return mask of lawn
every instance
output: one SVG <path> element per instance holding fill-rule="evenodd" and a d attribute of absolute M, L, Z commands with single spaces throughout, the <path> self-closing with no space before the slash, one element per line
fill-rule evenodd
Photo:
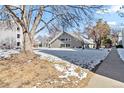
<path fill-rule="evenodd" d="M 117 50 L 120 57 L 124 62 L 124 49 L 122 48 L 118 48 Z"/>
<path fill-rule="evenodd" d="M 89 70 L 91 70 L 102 60 L 109 54 L 108 49 L 102 49 L 98 50 L 92 49 L 84 49 L 86 50 L 78 49 L 71 49 L 45 48 L 41 48 L 39 49 L 34 49 L 34 52 L 38 55 L 32 55 L 28 54 L 28 55 L 23 54 L 16 50 L 0 50 L 0 87 L 32 87 L 36 88 L 38 87 L 42 88 L 44 87 L 46 88 L 55 87 L 59 88 L 60 86 L 61 88 L 68 87 L 85 87 L 94 74 Z M 84 69 L 87 68 L 89 69 Z"/>
<path fill-rule="evenodd" d="M 110 49 L 98 49 L 100 50 L 92 49 L 71 49 L 55 48 L 38 48 L 40 49 L 35 49 L 35 53 L 41 56 L 41 58 L 44 58 L 49 60 L 50 61 L 65 61 L 79 66 L 87 69 L 92 70 L 95 66 L 101 62 L 102 59 L 103 61 L 108 54 Z"/>

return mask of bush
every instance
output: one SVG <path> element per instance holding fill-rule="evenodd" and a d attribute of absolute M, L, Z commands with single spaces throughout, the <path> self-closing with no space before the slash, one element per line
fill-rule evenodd
<path fill-rule="evenodd" d="M 123 45 L 116 45 L 116 48 L 123 48 Z"/>
<path fill-rule="evenodd" d="M 103 44 L 105 47 L 106 48 L 110 48 L 112 46 L 112 42 L 111 39 L 107 38 L 103 39 Z"/>

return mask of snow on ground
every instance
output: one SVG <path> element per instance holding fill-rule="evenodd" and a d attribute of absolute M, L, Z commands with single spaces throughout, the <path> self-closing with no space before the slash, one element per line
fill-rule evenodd
<path fill-rule="evenodd" d="M 10 54 L 14 54 L 19 53 L 19 50 L 9 49 L 11 50 L 0 50 L 0 59 L 5 58 L 9 58 L 10 56 Z"/>
<path fill-rule="evenodd" d="M 60 64 L 56 64 L 54 65 L 57 70 L 63 73 L 64 74 L 58 77 L 61 78 L 67 78 L 71 76 L 77 77 L 80 81 L 81 80 L 87 77 L 87 73 L 84 71 L 80 69 L 79 73 L 78 71 L 77 73 L 76 70 L 78 67 L 78 66 L 70 64 L 66 64 L 66 66 L 64 66 Z"/>
<path fill-rule="evenodd" d="M 121 59 L 124 60 L 124 49 L 122 48 L 118 49 L 117 48 L 118 54 L 119 54 Z"/>
<path fill-rule="evenodd" d="M 108 52 L 109 54 L 108 49 L 98 49 L 100 50 L 92 49 L 72 49 L 56 48 L 38 48 L 40 49 L 35 49 L 35 53 L 39 55 L 41 55 L 42 58 L 46 58 L 51 61 L 66 61 L 70 63 L 73 63 L 74 64 L 88 69 L 91 70 L 98 64 L 99 64 L 101 60 L 105 59 L 105 58 L 108 54 Z"/>
<path fill-rule="evenodd" d="M 80 80 L 82 80 L 82 79 L 87 77 L 87 72 L 83 71 L 83 69 L 78 70 L 78 72 L 75 71 L 80 68 L 78 66 L 89 69 L 90 70 L 92 70 L 96 65 L 100 63 L 100 61 L 104 59 L 108 54 L 108 49 L 98 49 L 100 50 L 92 49 L 75 49 L 77 48 L 73 49 L 69 49 L 65 48 L 67 49 L 61 48 L 37 48 L 39 49 L 34 49 L 34 52 L 39 55 L 43 59 L 47 59 L 51 62 L 57 62 L 54 65 L 55 68 L 62 73 L 64 73 L 60 76 L 58 77 L 62 78 L 66 78 L 71 76 L 75 76 L 76 77 Z M 0 50 L 0 59 L 5 58 L 11 57 L 10 56 L 10 54 L 15 54 L 20 52 L 17 50 Z M 58 64 L 59 62 L 63 62 L 62 64 Z"/>
<path fill-rule="evenodd" d="M 84 79 L 85 78 L 86 78 L 88 73 L 82 69 L 78 70 L 78 72 L 75 70 L 80 68 L 79 67 L 79 66 L 91 70 L 98 64 L 99 64 L 101 60 L 105 59 L 105 57 L 109 54 L 108 49 L 98 49 L 100 50 L 92 49 L 69 49 L 65 48 L 67 49 L 61 48 L 37 48 L 39 49 L 34 49 L 34 52 L 39 55 L 42 59 L 46 59 L 53 63 L 56 62 L 56 64 L 54 64 L 54 67 L 59 71 L 64 74 L 62 74 L 62 75 L 58 77 L 62 78 L 67 78 L 71 76 L 77 77 L 80 80 Z M 61 62 L 66 63 L 66 65 L 60 64 L 59 65 L 59 61 L 61 64 Z"/>

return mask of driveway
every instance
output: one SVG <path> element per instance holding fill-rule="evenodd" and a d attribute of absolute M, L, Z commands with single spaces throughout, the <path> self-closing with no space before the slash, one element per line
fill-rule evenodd
<path fill-rule="evenodd" d="M 101 64 L 96 71 L 97 74 L 110 78 L 121 82 L 124 82 L 124 63 L 119 56 L 118 52 L 117 52 L 116 48 L 113 48 L 109 54 L 106 58 Z"/>

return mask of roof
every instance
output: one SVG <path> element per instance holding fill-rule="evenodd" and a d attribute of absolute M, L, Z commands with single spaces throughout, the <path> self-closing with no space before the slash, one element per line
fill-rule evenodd
<path fill-rule="evenodd" d="M 70 34 L 74 37 L 79 39 L 80 40 L 84 40 L 82 41 L 86 44 L 94 44 L 93 40 L 88 38 L 89 37 L 85 35 L 87 34 L 83 35 L 78 35 L 77 33 L 77 35 L 74 33 L 68 33 Z"/>
<path fill-rule="evenodd" d="M 93 40 L 91 39 L 89 39 L 84 36 L 80 35 L 80 36 L 73 33 L 70 33 L 62 31 L 63 32 L 61 32 L 48 43 L 50 44 L 60 37 L 63 33 L 64 33 L 68 34 L 77 39 L 84 42 L 86 44 L 94 44 Z"/>
<path fill-rule="evenodd" d="M 88 39 L 82 36 L 82 38 L 85 44 L 94 44 L 93 40 L 92 39 Z"/>
<path fill-rule="evenodd" d="M 49 44 L 50 44 L 56 40 L 58 38 L 65 32 L 63 31 L 61 32 L 50 41 Z"/>

